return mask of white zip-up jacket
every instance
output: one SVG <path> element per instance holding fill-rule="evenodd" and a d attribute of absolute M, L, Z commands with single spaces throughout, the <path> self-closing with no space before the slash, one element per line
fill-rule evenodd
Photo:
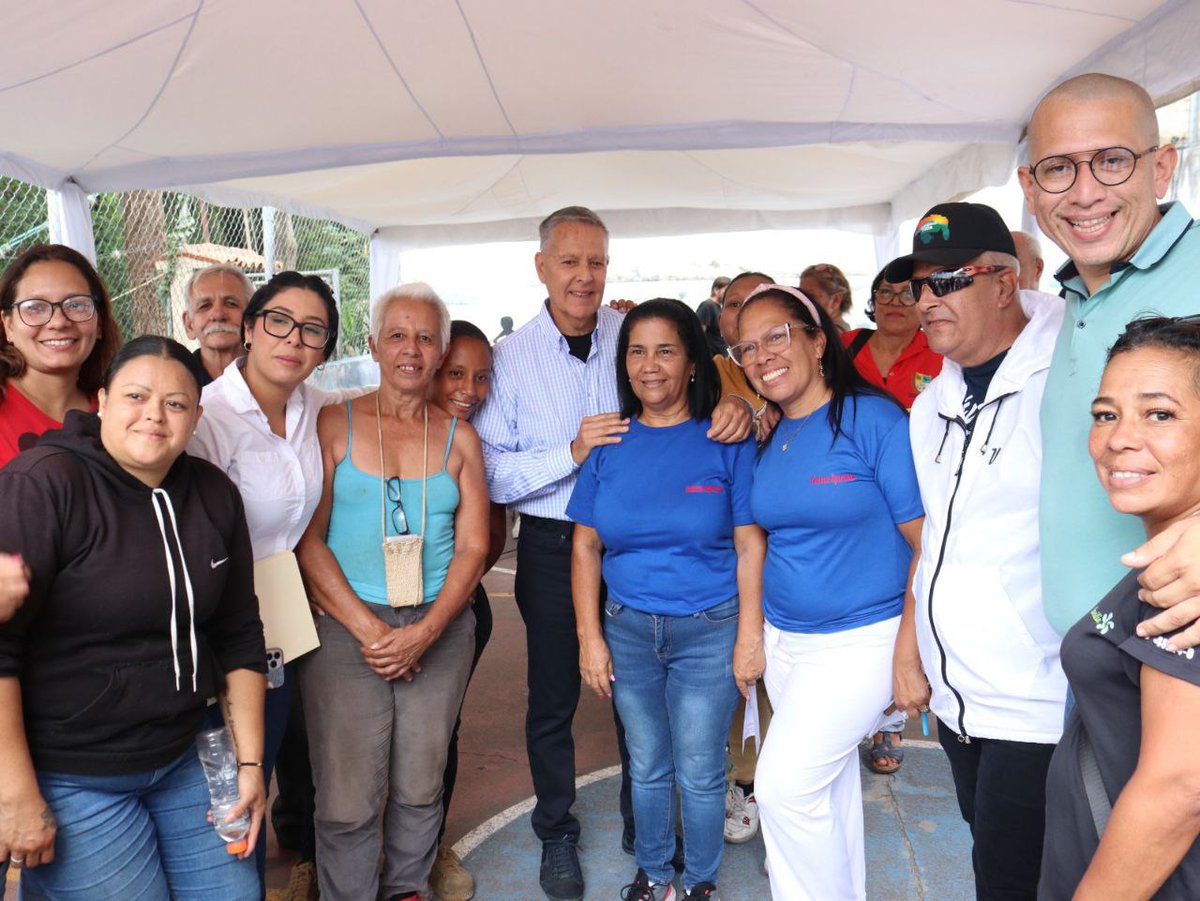
<path fill-rule="evenodd" d="M 947 358 L 940 374 L 917 399 L 911 412 L 910 437 L 925 513 L 920 560 L 915 576 L 916 628 L 922 661 L 932 689 L 931 708 L 941 722 L 964 739 L 974 737 L 1054 744 L 1061 735 L 1067 683 L 1059 661 L 1060 637 L 1044 617 L 1041 593 L 1038 516 L 1041 445 L 1040 408 L 1053 348 L 1063 317 L 1063 300 L 1041 292 L 1021 291 L 1020 300 L 1029 320 L 993 377 L 968 442 L 962 409 L 966 388 L 961 367 Z"/>

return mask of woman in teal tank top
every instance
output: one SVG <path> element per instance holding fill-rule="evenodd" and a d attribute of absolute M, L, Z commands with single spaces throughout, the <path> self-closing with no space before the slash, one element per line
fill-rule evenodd
<path fill-rule="evenodd" d="M 442 817 L 441 792 L 448 743 L 464 693 L 474 648 L 474 619 L 469 600 L 482 574 L 488 545 L 488 501 L 480 442 L 471 426 L 427 402 L 428 390 L 448 346 L 449 314 L 430 287 L 417 283 L 392 289 L 377 300 L 372 313 L 371 353 L 380 366 L 380 391 L 323 410 L 318 423 L 324 470 L 323 496 L 297 551 L 312 602 L 328 615 L 317 618 L 321 648 L 306 658 L 301 673 L 316 792 L 317 863 L 322 895 L 328 901 L 374 897 L 406 901 L 428 891 L 429 871 Z M 420 592 L 397 581 L 389 592 L 383 544 L 402 535 L 422 538 Z M 384 851 L 382 873 L 377 860 L 381 841 Z"/>

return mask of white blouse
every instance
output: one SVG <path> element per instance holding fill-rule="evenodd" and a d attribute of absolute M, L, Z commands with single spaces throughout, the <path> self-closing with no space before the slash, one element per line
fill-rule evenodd
<path fill-rule="evenodd" d="M 242 372 L 244 358 L 231 363 L 217 379 L 203 389 L 201 402 L 204 410 L 187 452 L 211 462 L 226 472 L 238 488 L 243 498 L 255 562 L 296 547 L 318 504 L 322 486 L 322 458 L 317 433 L 317 418 L 324 404 L 340 401 L 345 393 L 328 393 L 303 383 L 294 390 L 286 405 L 285 438 L 272 433 L 267 419 L 250 390 Z"/>

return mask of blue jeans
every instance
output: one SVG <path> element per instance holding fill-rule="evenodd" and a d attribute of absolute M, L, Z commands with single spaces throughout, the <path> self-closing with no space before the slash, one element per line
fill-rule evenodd
<path fill-rule="evenodd" d="M 211 800 L 196 752 L 191 747 L 176 760 L 157 770 L 125 776 L 92 776 L 37 772 L 39 788 L 58 821 L 54 862 L 22 872 L 22 885 L 32 893 L 64 901 L 160 901 L 169 897 L 178 901 L 256 901 L 261 889 L 252 859 L 240 860 L 226 852 L 224 843 L 207 819 Z"/>
<path fill-rule="evenodd" d="M 738 627 L 738 601 L 736 597 L 691 616 L 648 615 L 610 600 L 605 605 L 604 631 L 613 661 L 614 701 L 625 727 L 630 759 L 636 839 L 636 860 L 652 882 L 669 883 L 675 874 L 670 863 L 675 848 L 674 799 L 676 782 L 680 788 L 686 864 L 682 883 L 688 889 L 703 881 L 715 882 L 723 852 L 725 779 L 724 764 L 726 738 L 738 696 L 732 673 L 732 654 Z"/>

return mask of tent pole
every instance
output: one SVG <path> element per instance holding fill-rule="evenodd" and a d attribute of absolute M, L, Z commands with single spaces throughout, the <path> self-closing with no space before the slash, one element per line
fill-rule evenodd
<path fill-rule="evenodd" d="M 262 219 L 264 272 L 268 280 L 275 275 L 276 235 L 275 230 L 275 208 L 264 206 L 261 211 Z"/>
<path fill-rule="evenodd" d="M 48 189 L 46 193 L 49 240 L 53 243 L 63 244 L 77 250 L 96 265 L 95 239 L 90 207 L 86 192 L 73 180 L 66 180 L 59 189 Z"/>

